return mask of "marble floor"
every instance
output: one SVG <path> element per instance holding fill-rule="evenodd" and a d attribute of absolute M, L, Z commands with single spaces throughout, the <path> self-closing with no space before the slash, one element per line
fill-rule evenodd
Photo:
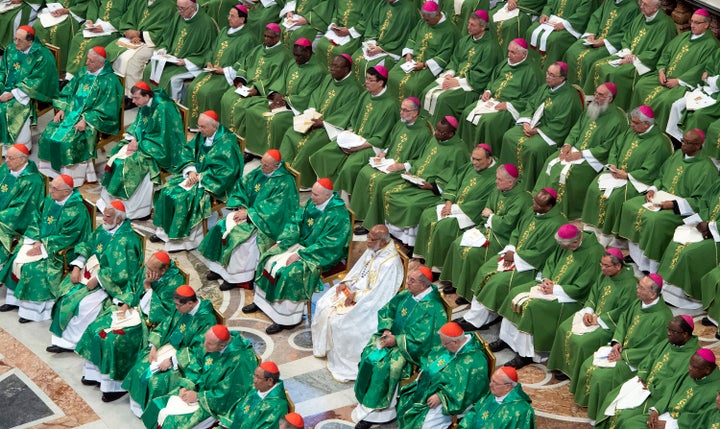
<path fill-rule="evenodd" d="M 81 385 L 82 358 L 72 354 L 51 354 L 44 350 L 50 343 L 49 322 L 18 324 L 16 312 L 0 313 L 0 410 L 0 428 L 82 428 L 87 429 L 116 428 L 142 428 L 142 424 L 129 410 L 127 395 L 114 403 L 103 403 L 98 388 Z M 334 380 L 326 368 L 326 361 L 313 357 L 309 328 L 306 323 L 293 330 L 269 337 L 263 330 L 271 323 L 262 313 L 247 315 L 240 311 L 241 307 L 252 300 L 252 292 L 243 290 L 219 291 L 219 282 L 205 280 L 207 270 L 193 251 L 172 254 L 177 263 L 190 274 L 190 284 L 202 298 L 210 300 L 223 314 L 230 329 L 239 331 L 252 341 L 259 355 L 278 364 L 287 389 L 299 413 L 305 417 L 308 427 L 319 429 L 353 428 L 349 413 L 356 404 L 352 383 L 340 383 Z M 557 382 L 543 365 L 534 364 L 520 370 L 520 379 L 533 401 L 537 413 L 539 429 L 590 428 L 585 411 L 574 404 L 568 390 L 568 381 Z M 701 325 L 702 312 L 695 315 L 696 333 L 704 346 L 711 347 L 720 356 L 720 342 L 714 339 L 715 330 Z M 137 222 L 135 228 L 147 237 L 154 231 L 151 222 Z M 499 324 L 481 333 L 489 343 L 498 337 Z M 98 190 L 91 185 L 82 188 L 87 199 L 96 199 Z M 512 358 L 512 353 L 506 350 L 497 354 L 497 363 L 501 364 Z M 363 237 L 355 237 L 355 258 L 364 250 Z M 466 308 L 453 308 L 453 318 L 461 316 Z M 148 253 L 161 249 L 158 245 L 148 242 Z M 0 304 L 4 301 L 5 289 L 0 286 Z M 130 110 L 125 124 L 131 123 L 134 110 Z M 392 423 L 381 427 L 386 429 L 398 427 Z M 455 297 L 451 294 L 446 300 L 451 304 Z M 41 125 L 49 120 L 46 114 L 41 120 Z M 102 171 L 102 157 L 96 168 Z M 321 294 L 316 294 L 314 300 L 318 300 Z"/>

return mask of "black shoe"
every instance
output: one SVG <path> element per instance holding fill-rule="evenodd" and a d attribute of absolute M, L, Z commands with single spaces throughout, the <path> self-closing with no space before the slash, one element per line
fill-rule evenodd
<path fill-rule="evenodd" d="M 568 376 L 560 371 L 556 370 L 552 371 L 554 376 L 556 380 L 561 381 L 569 380 L 569 376 Z"/>
<path fill-rule="evenodd" d="M 284 330 L 290 330 L 298 326 L 300 323 L 293 325 L 283 325 L 275 323 L 272 323 L 265 331 L 268 335 L 272 335 L 280 332 Z"/>
<path fill-rule="evenodd" d="M 704 326 L 715 326 L 715 324 L 707 317 L 703 317 L 701 321 L 701 324 Z M 3 307 L 0 307 L 0 311 L 3 311 L 2 308 Z"/>
<path fill-rule="evenodd" d="M 455 294 L 457 291 L 457 289 L 450 284 L 451 285 L 447 285 L 443 288 L 443 292 L 446 294 Z"/>
<path fill-rule="evenodd" d="M 155 234 L 153 234 L 149 237 L 149 241 L 153 243 L 160 243 L 164 241 Z"/>
<path fill-rule="evenodd" d="M 130 110 L 136 107 L 137 107 L 132 101 L 132 99 L 128 97 L 125 97 L 124 102 L 124 110 Z"/>
<path fill-rule="evenodd" d="M 373 425 L 373 423 L 365 421 L 366 420 L 361 420 L 355 425 L 355 429 L 370 429 Z"/>
<path fill-rule="evenodd" d="M 116 400 L 122 397 L 128 393 L 127 391 L 123 392 L 103 392 L 102 397 L 102 401 L 108 403 L 106 402 L 111 402 Z"/>
<path fill-rule="evenodd" d="M 259 311 L 259 307 L 254 303 L 252 303 L 242 307 L 242 312 L 247 314 L 254 313 L 258 311 Z"/>
<path fill-rule="evenodd" d="M 74 352 L 74 350 L 70 349 L 63 348 L 55 345 L 51 345 L 46 348 L 46 351 L 52 353 L 59 353 Z"/>
<path fill-rule="evenodd" d="M 230 283 L 226 281 L 222 281 L 224 282 L 218 288 L 222 291 L 228 291 L 233 289 L 238 288 L 238 284 L 234 283 Z"/>
<path fill-rule="evenodd" d="M 500 339 L 499 339 L 489 344 L 489 349 L 493 352 L 498 352 L 504 349 L 509 348 L 509 346 L 507 343 Z"/>
<path fill-rule="evenodd" d="M 16 305 L 6 304 L 4 304 L 0 306 L 0 312 L 7 312 L 18 309 L 19 307 Z"/>
<path fill-rule="evenodd" d="M 22 324 L 24 324 L 32 322 L 32 320 L 26 318 L 20 317 L 19 316 L 18 322 Z"/>
<path fill-rule="evenodd" d="M 510 366 L 515 368 L 516 369 L 520 369 L 532 363 L 533 363 L 533 361 L 531 357 L 524 357 L 517 355 L 517 356 L 503 365 L 508 366 Z"/>
<path fill-rule="evenodd" d="M 218 280 L 222 278 L 220 275 L 214 272 L 210 271 L 206 276 L 206 279 L 209 280 Z"/>
<path fill-rule="evenodd" d="M 81 379 L 81 383 L 86 386 L 100 386 L 101 383 L 97 381 L 93 380 L 89 380 L 87 379 L 83 376 Z"/>
<path fill-rule="evenodd" d="M 367 235 L 369 232 L 369 230 L 363 226 L 361 225 L 359 226 L 358 226 L 353 229 L 353 233 L 356 235 Z"/>
<path fill-rule="evenodd" d="M 478 330 L 479 328 L 475 326 L 463 318 L 461 318 L 454 321 L 466 332 L 470 332 Z"/>
<path fill-rule="evenodd" d="M 62 90 L 69 82 L 69 80 L 63 79 L 59 81 L 59 90 L 62 91 Z"/>
<path fill-rule="evenodd" d="M 623 258 L 624 262 L 628 264 L 630 263 L 634 263 L 634 261 L 630 255 L 628 254 Z"/>
<path fill-rule="evenodd" d="M 466 305 L 471 303 L 468 300 L 461 296 L 458 296 L 458 298 L 456 298 L 455 303 L 460 306 L 461 305 Z"/>
<path fill-rule="evenodd" d="M 502 318 L 503 317 L 496 317 L 494 320 L 483 325 L 478 329 L 481 330 L 487 330 L 492 326 L 496 324 L 501 322 Z"/>

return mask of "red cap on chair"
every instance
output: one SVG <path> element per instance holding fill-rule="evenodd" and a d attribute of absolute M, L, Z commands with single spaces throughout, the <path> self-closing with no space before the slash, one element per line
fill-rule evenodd
<path fill-rule="evenodd" d="M 121 200 L 117 200 L 117 199 L 110 202 L 110 206 L 115 209 L 124 212 L 126 212 L 126 210 L 125 206 Z"/>
<path fill-rule="evenodd" d="M 31 26 L 25 25 L 21 25 L 23 26 L 18 27 L 18 29 L 23 30 L 32 35 L 35 35 L 35 31 Z"/>
<path fill-rule="evenodd" d="M 327 178 L 319 178 L 317 181 L 317 183 L 321 185 L 324 188 L 328 190 L 333 190 L 333 184 L 331 180 Z"/>
<path fill-rule="evenodd" d="M 166 265 L 170 264 L 170 256 L 167 252 L 163 251 L 158 251 L 154 253 L 153 252 L 153 256 L 159 260 L 164 264 Z"/>
<path fill-rule="evenodd" d="M 418 269 L 423 275 L 425 277 L 430 281 L 432 281 L 433 277 L 432 270 L 429 268 L 425 266 L 420 266 Z"/>
<path fill-rule="evenodd" d="M 74 181 L 72 177 L 68 175 L 64 174 L 62 174 L 59 176 L 69 187 L 74 188 Z"/>
<path fill-rule="evenodd" d="M 214 121 L 219 122 L 219 117 L 217 113 L 213 110 L 209 110 L 202 112 L 202 114 L 207 116 L 214 120 Z"/>
<path fill-rule="evenodd" d="M 145 82 L 144 81 L 140 81 L 133 85 L 136 87 L 142 90 L 147 91 L 151 91 L 151 89 L 149 85 Z"/>
<path fill-rule="evenodd" d="M 178 287 L 175 291 L 176 294 L 183 297 L 190 297 L 195 296 L 195 292 L 191 286 L 187 285 L 183 285 Z"/>
<path fill-rule="evenodd" d="M 215 325 L 211 328 L 214 335 L 221 341 L 228 341 L 230 338 L 230 333 L 228 329 L 225 325 L 223 325 L 217 324 L 219 325 Z"/>
<path fill-rule="evenodd" d="M 300 46 L 306 47 L 310 47 L 312 46 L 312 42 L 309 39 L 305 38 L 298 38 L 300 39 L 296 40 L 294 44 Z"/>
<path fill-rule="evenodd" d="M 107 58 L 107 54 L 105 48 L 101 46 L 96 46 L 90 49 L 92 50 L 92 51 L 104 58 Z"/>
<path fill-rule="evenodd" d="M 519 173 L 517 168 L 515 165 L 511 164 L 504 164 L 502 165 L 507 173 L 512 177 L 516 179 L 519 177 Z"/>
<path fill-rule="evenodd" d="M 516 369 L 513 367 L 508 366 L 504 366 L 500 368 L 512 381 L 517 382 L 518 382 L 518 377 Z"/>
<path fill-rule="evenodd" d="M 294 413 L 290 413 L 285 416 L 285 420 L 292 425 L 296 427 L 304 427 L 305 425 L 304 421 L 301 415 L 297 413 L 293 412 Z"/>
<path fill-rule="evenodd" d="M 23 144 L 13 144 L 12 147 L 13 148 L 23 153 L 24 154 L 29 156 L 29 151 L 27 147 Z"/>
<path fill-rule="evenodd" d="M 261 362 L 260 366 L 262 369 L 272 374 L 279 374 L 279 369 L 278 367 L 274 362 L 270 361 L 266 361 L 262 363 Z"/>
<path fill-rule="evenodd" d="M 276 149 L 271 149 L 265 152 L 275 160 L 277 161 L 281 161 L 282 159 L 282 157 L 280 151 Z"/>

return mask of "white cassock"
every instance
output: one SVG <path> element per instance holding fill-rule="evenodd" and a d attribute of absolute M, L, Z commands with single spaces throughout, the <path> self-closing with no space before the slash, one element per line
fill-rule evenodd
<path fill-rule="evenodd" d="M 377 330 L 377 313 L 397 292 L 402 282 L 404 275 L 402 260 L 398 254 L 392 239 L 385 247 L 377 251 L 367 250 L 355 264 L 343 281 L 352 292 L 356 292 L 354 306 L 345 307 L 344 303 L 346 298 L 344 294 L 336 295 L 337 285 L 326 292 L 317 303 L 311 328 L 312 332 L 313 351 L 316 356 L 328 356 L 328 368 L 335 379 L 344 382 L 356 379 L 361 355 L 363 349 L 371 337 Z"/>

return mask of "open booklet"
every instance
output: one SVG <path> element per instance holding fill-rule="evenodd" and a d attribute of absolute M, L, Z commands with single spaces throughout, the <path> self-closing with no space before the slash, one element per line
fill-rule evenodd
<path fill-rule="evenodd" d="M 41 25 L 45 28 L 49 28 L 57 25 L 64 21 L 68 18 L 69 14 L 65 14 L 60 16 L 54 17 L 51 13 L 55 11 L 63 8 L 62 4 L 58 3 L 47 3 L 46 8 L 43 8 L 38 15 Z M 15 6 L 19 6 L 23 5 L 21 3 Z M 6 11 L 0 11 L 1 14 Z M 0 9 L 2 8 L 0 5 Z"/>
<path fill-rule="evenodd" d="M 672 201 L 677 200 L 678 197 L 674 195 L 664 191 L 659 190 L 655 192 L 651 201 L 642 205 L 647 209 L 653 211 L 661 211 L 660 205 L 665 201 Z"/>
<path fill-rule="evenodd" d="M 422 186 L 426 181 L 420 177 L 409 174 L 402 173 L 400 177 L 409 182 L 419 186 Z"/>
<path fill-rule="evenodd" d="M 86 20 L 85 30 L 84 28 L 83 33 L 83 38 L 91 38 L 110 35 L 114 33 L 115 31 L 114 27 L 109 23 L 108 23 L 99 19 L 92 25 L 88 25 Z M 102 27 L 102 31 L 98 32 L 91 31 L 90 28 L 97 27 L 99 26 Z"/>

